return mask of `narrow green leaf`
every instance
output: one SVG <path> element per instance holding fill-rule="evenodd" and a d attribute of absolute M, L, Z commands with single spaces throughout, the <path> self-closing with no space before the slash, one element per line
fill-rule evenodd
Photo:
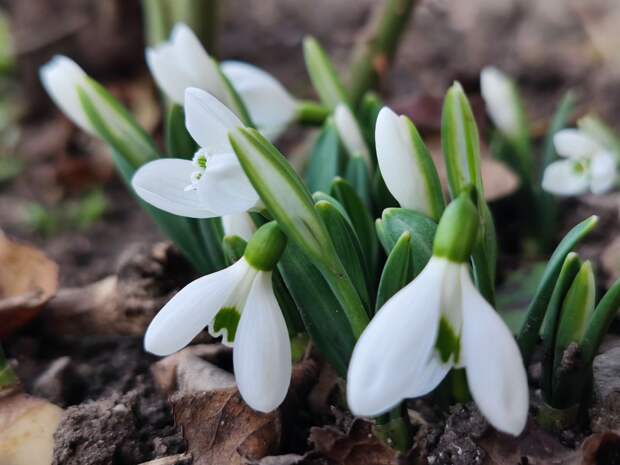
<path fill-rule="evenodd" d="M 341 146 L 339 136 L 333 120 L 329 119 L 323 127 L 313 147 L 306 170 L 305 177 L 306 182 L 310 191 L 315 192 L 319 191 L 328 192 L 335 177 L 339 176 L 343 173 L 346 156 Z"/>
<path fill-rule="evenodd" d="M 377 268 L 378 254 L 378 243 L 372 218 L 354 189 L 346 180 L 337 177 L 333 182 L 330 190 L 331 194 L 345 209 L 351 221 L 354 230 L 359 238 L 361 245 L 366 257 L 368 268 L 373 276 Z"/>
<path fill-rule="evenodd" d="M 345 178 L 355 190 L 365 206 L 370 211 L 372 211 L 370 176 L 367 162 L 360 156 L 354 156 L 349 158 L 346 169 Z"/>
<path fill-rule="evenodd" d="M 372 185 L 372 197 L 374 208 L 374 212 L 378 217 L 384 209 L 397 207 L 400 205 L 389 191 L 381 174 L 380 170 L 376 170 L 373 176 Z"/>
<path fill-rule="evenodd" d="M 409 283 L 414 277 L 414 273 L 412 261 L 412 237 L 410 231 L 404 231 L 390 252 L 382 272 L 376 302 L 375 311 L 377 311 L 395 294 Z"/>
<path fill-rule="evenodd" d="M 318 200 L 315 207 L 326 225 L 335 248 L 337 254 L 345 269 L 347 274 L 353 283 L 368 313 L 370 314 L 371 304 L 371 298 L 369 291 L 373 283 L 370 282 L 369 273 L 367 272 L 365 259 L 361 251 L 358 238 L 355 234 L 351 226 L 349 219 L 345 217 L 342 211 L 333 205 L 333 203 L 326 200 Z"/>
<path fill-rule="evenodd" d="M 285 283 L 279 270 L 275 269 L 272 276 L 272 281 L 274 293 L 284 316 L 290 337 L 295 337 L 304 332 L 305 330 L 304 324 L 297 306 Z"/>
<path fill-rule="evenodd" d="M 168 156 L 187 159 L 191 159 L 199 147 L 188 132 L 185 126 L 185 115 L 182 107 L 177 104 L 172 104 L 167 114 L 165 131 L 166 139 L 166 150 Z"/>
<path fill-rule="evenodd" d="M 301 314 L 305 327 L 318 349 L 341 376 L 346 377 L 348 364 L 355 342 L 355 338 L 348 321 L 345 312 L 326 281 L 318 270 L 293 243 L 289 243 L 278 266 L 284 281 Z"/>
<path fill-rule="evenodd" d="M 433 249 L 433 245 L 437 224 L 424 215 L 411 210 L 399 208 L 391 208 L 384 211 L 381 219 L 377 223 L 377 229 L 382 231 L 379 234 L 386 253 L 390 254 L 403 234 L 407 231 L 411 236 L 411 254 L 412 258 L 411 265 L 414 278 L 420 272 L 431 258 Z"/>
<path fill-rule="evenodd" d="M 562 266 L 567 255 L 571 252 L 578 242 L 590 233 L 598 223 L 598 217 L 592 216 L 573 227 L 556 248 L 547 265 L 542 279 L 534 297 L 528 308 L 527 316 L 523 326 L 517 339 L 526 365 L 529 361 L 533 350 L 537 342 L 540 329 L 542 323 L 554 288 Z"/>
<path fill-rule="evenodd" d="M 577 274 L 581 266 L 581 261 L 576 253 L 572 252 L 567 255 L 563 264 L 548 305 L 544 321 L 542 334 L 543 344 L 543 367 L 541 387 L 546 402 L 550 402 L 552 395 L 552 383 L 557 331 L 560 321 L 561 310 L 567 293 Z"/>
<path fill-rule="evenodd" d="M 331 61 L 316 39 L 312 37 L 306 37 L 303 43 L 304 57 L 307 70 L 313 85 L 323 104 L 332 110 L 341 102 L 348 104 L 349 101 L 347 93 Z"/>
<path fill-rule="evenodd" d="M 371 149 L 371 154 L 375 155 L 375 126 L 378 115 L 384 104 L 380 97 L 373 91 L 365 93 L 359 106 L 358 117 L 365 138 L 367 143 Z"/>
<path fill-rule="evenodd" d="M 226 267 L 226 262 L 221 244 L 224 234 L 220 218 L 208 218 L 206 219 L 200 219 L 196 220 L 199 226 L 200 232 L 202 239 L 202 244 L 210 262 L 216 269 L 220 269 Z"/>
<path fill-rule="evenodd" d="M 610 288 L 600 301 L 593 313 L 590 319 L 581 343 L 582 357 L 585 363 L 591 363 L 597 353 L 601 343 L 620 307 L 620 280 L 617 280 Z"/>

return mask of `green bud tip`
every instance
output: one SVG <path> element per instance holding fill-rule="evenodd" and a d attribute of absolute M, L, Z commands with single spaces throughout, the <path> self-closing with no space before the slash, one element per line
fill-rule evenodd
<path fill-rule="evenodd" d="M 468 260 L 474 245 L 477 235 L 479 220 L 477 209 L 471 200 L 468 192 L 464 192 L 451 202 L 446 209 L 443 214 L 438 225 L 433 246 L 433 256 L 448 258 L 451 262 L 464 263 Z"/>
<path fill-rule="evenodd" d="M 254 268 L 263 271 L 270 271 L 274 269 L 282 254 L 286 246 L 287 239 L 275 220 L 265 224 L 258 229 L 249 241 L 245 250 L 244 257 L 249 264 Z"/>

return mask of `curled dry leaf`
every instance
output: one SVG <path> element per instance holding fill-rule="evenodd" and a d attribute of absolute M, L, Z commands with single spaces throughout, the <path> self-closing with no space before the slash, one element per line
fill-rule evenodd
<path fill-rule="evenodd" d="M 393 465 L 397 463 L 398 453 L 378 439 L 373 433 L 373 426 L 370 422 L 360 419 L 355 419 L 345 431 L 329 426 L 312 428 L 310 433 L 309 440 L 314 446 L 315 450 L 335 465 Z"/>
<path fill-rule="evenodd" d="M 620 463 L 620 436 L 612 432 L 607 432 L 592 435 L 583 442 L 580 453 L 572 465 L 612 465 Z"/>
<path fill-rule="evenodd" d="M 21 393 L 17 393 L 0 398 L 0 464 L 5 465 L 49 465 L 52 461 L 53 448 L 54 444 L 53 436 L 62 415 L 62 409 L 44 400 Z"/>
<path fill-rule="evenodd" d="M 0 230 L 0 338 L 4 338 L 29 322 L 39 313 L 43 306 L 56 292 L 58 285 L 58 268 L 56 264 L 35 248 L 10 240 Z"/>
<path fill-rule="evenodd" d="M 282 426 L 279 410 L 266 414 L 254 411 L 243 402 L 236 387 L 203 392 L 185 393 L 180 392 L 171 397 L 176 423 L 181 426 L 188 448 L 194 459 L 193 465 L 240 465 L 249 461 L 254 461 L 275 453 L 279 447 L 282 431 Z"/>

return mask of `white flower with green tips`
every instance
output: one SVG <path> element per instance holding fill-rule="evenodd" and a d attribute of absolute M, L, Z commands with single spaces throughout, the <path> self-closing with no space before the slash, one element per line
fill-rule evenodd
<path fill-rule="evenodd" d="M 183 106 L 185 89 L 191 87 L 198 88 L 208 92 L 230 108 L 237 108 L 235 97 L 224 77 L 228 80 L 240 98 L 257 128 L 270 140 L 276 139 L 297 116 L 298 101 L 292 97 L 280 82 L 267 72 L 253 65 L 236 61 L 225 61 L 220 65 L 209 55 L 191 29 L 183 23 L 177 23 L 173 29 L 168 41 L 153 47 L 147 48 L 146 55 L 147 64 L 157 84 L 170 99 Z"/>
<path fill-rule="evenodd" d="M 602 194 L 612 189 L 615 185 L 618 177 L 617 158 L 612 151 L 595 140 L 583 131 L 578 129 L 565 129 L 556 133 L 553 140 L 556 151 L 563 159 L 552 162 L 545 169 L 542 182 L 543 189 L 554 194 L 564 196 L 571 196 L 583 194 L 589 191 L 595 194 Z"/>
<path fill-rule="evenodd" d="M 352 412 L 357 415 L 374 416 L 388 411 L 405 399 L 424 395 L 432 391 L 452 368 L 465 368 L 469 390 L 482 413 L 496 429 L 515 435 L 519 435 L 525 426 L 528 410 L 528 389 L 526 373 L 518 347 L 510 331 L 494 309 L 486 302 L 472 282 L 468 262 L 477 231 L 478 217 L 475 206 L 462 195 L 448 206 L 439 224 L 434 244 L 433 256 L 419 275 L 384 304 L 360 337 L 353 352 L 349 367 L 347 383 L 347 399 Z"/>
<path fill-rule="evenodd" d="M 188 88 L 186 92 L 185 104 L 186 128 L 190 134 L 201 147 L 192 160 L 172 158 L 164 158 L 152 161 L 141 167 L 135 174 L 132 180 L 132 185 L 135 191 L 142 199 L 160 209 L 177 215 L 195 218 L 205 218 L 242 213 L 255 207 L 259 201 L 258 195 L 247 178 L 228 140 L 228 132 L 244 126 L 238 117 L 211 94 L 196 88 Z"/>
<path fill-rule="evenodd" d="M 444 203 L 440 182 L 429 151 L 425 146 L 415 127 L 406 116 L 399 116 L 386 106 L 379 113 L 375 128 L 375 137 L 378 165 L 387 188 L 402 207 L 422 213 L 437 221 L 443 211 Z"/>
<path fill-rule="evenodd" d="M 227 268 L 195 280 L 180 291 L 160 310 L 147 329 L 144 342 L 146 350 L 160 356 L 168 355 L 185 347 L 207 326 L 211 335 L 222 336 L 224 343 L 233 346 L 233 363 L 235 378 L 241 395 L 248 405 L 254 409 L 263 412 L 272 411 L 280 405 L 286 396 L 290 382 L 292 367 L 290 341 L 286 323 L 272 288 L 272 272 L 286 244 L 285 237 L 273 221 L 260 228 L 249 243 L 243 257 Z"/>

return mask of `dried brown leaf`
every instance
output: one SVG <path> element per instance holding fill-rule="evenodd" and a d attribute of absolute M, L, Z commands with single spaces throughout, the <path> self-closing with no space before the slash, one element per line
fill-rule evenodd
<path fill-rule="evenodd" d="M 183 428 L 183 433 L 188 445 L 188 450 L 194 458 L 194 465 L 240 465 L 249 460 L 258 460 L 277 451 L 280 443 L 282 427 L 279 411 L 268 413 L 260 413 L 253 410 L 245 404 L 236 388 L 228 388 L 204 392 L 186 393 L 179 392 L 171 398 L 176 422 Z"/>
<path fill-rule="evenodd" d="M 58 269 L 57 265 L 36 248 L 10 240 L 0 231 L 0 338 L 4 338 L 29 322 L 39 313 L 43 306 L 56 292 L 58 285 Z"/>

